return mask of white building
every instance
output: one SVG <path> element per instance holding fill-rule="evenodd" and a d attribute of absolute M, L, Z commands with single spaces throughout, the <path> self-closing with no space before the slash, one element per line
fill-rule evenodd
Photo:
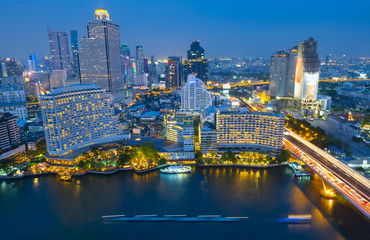
<path fill-rule="evenodd" d="M 109 107 L 109 101 L 107 98 L 105 89 L 92 84 L 79 84 L 60 88 L 52 89 L 50 94 L 40 96 L 47 149 L 50 156 L 54 156 L 59 157 L 67 154 L 79 148 L 96 144 L 102 144 L 108 142 L 122 140 L 122 127 L 118 122 L 118 116 L 114 116 L 114 109 Z"/>
<path fill-rule="evenodd" d="M 16 85 L 12 86 L 8 85 L 1 85 L 0 88 L 0 113 L 10 112 L 12 115 L 18 118 L 18 120 L 26 120 L 28 116 L 27 114 L 27 110 L 25 93 L 23 85 Z"/>
<path fill-rule="evenodd" d="M 186 84 L 182 87 L 181 92 L 181 109 L 191 111 L 199 111 L 208 107 L 212 105 L 212 99 L 210 94 L 207 90 L 205 85 L 203 81 L 199 79 L 194 75 L 193 74 L 189 74 Z"/>

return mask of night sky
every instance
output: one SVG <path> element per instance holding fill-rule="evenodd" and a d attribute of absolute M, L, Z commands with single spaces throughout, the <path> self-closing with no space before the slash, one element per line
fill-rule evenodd
<path fill-rule="evenodd" d="M 322 58 L 329 53 L 336 55 L 361 56 L 370 57 L 370 0 L 354 0 L 350 1 L 330 0 L 264 0 L 135 0 L 0 0 L 1 15 L 0 58 L 14 57 L 20 60 L 27 57 L 30 52 L 35 52 L 39 57 L 49 55 L 49 49 L 47 35 L 47 25 L 56 31 L 69 31 L 77 28 L 80 40 L 86 33 L 86 26 L 89 20 L 93 18 L 95 9 L 101 6 L 109 11 L 111 19 L 120 25 L 121 44 L 127 43 L 133 53 L 135 45 L 143 45 L 145 54 L 148 58 L 153 53 L 162 58 L 172 54 L 185 56 L 192 40 L 200 40 L 206 52 L 206 57 L 256 57 L 260 56 L 268 57 L 274 52 L 280 49 L 286 50 L 311 36 L 319 41 L 319 53 Z"/>

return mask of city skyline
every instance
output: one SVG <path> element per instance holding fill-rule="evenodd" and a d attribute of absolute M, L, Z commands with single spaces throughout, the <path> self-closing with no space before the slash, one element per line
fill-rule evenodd
<path fill-rule="evenodd" d="M 208 0 L 195 4 L 179 1 L 163 1 L 156 3 L 144 1 L 144 4 L 134 3 L 114 3 L 110 1 L 90 2 L 85 1 L 56 3 L 52 9 L 46 4 L 38 4 L 22 1 L 16 5 L 9 2 L 3 4 L 4 17 L 14 19 L 10 27 L 5 25 L 4 32 L 9 33 L 0 40 L 0 46 L 1 58 L 12 57 L 21 60 L 27 57 L 29 53 L 34 52 L 40 56 L 49 55 L 46 30 L 48 25 L 55 31 L 68 32 L 73 29 L 78 30 L 80 39 L 86 35 L 85 30 L 86 21 L 92 18 L 90 13 L 101 5 L 111 13 L 113 21 L 121 25 L 121 44 L 128 44 L 131 50 L 137 45 L 142 45 L 149 55 L 153 53 L 161 59 L 165 59 L 168 55 L 179 55 L 185 57 L 189 41 L 200 40 L 202 45 L 207 51 L 207 57 L 267 57 L 273 52 L 282 49 L 288 49 L 301 39 L 305 39 L 311 36 L 318 40 L 320 44 L 318 51 L 322 57 L 330 53 L 335 55 L 364 56 L 369 56 L 370 52 L 366 46 L 370 38 L 370 34 L 366 30 L 370 25 L 370 17 L 362 13 L 370 3 L 363 3 L 361 8 L 357 8 L 355 4 L 348 6 L 338 4 L 313 2 L 302 11 L 295 10 L 300 8 L 289 1 L 284 4 L 268 3 L 276 6 L 264 9 L 263 4 L 234 1 L 225 4 L 218 1 L 210 3 Z M 45 14 L 36 16 L 36 11 L 31 11 L 36 7 Z M 139 11 L 143 14 L 142 18 L 133 18 Z M 280 10 L 288 14 L 274 14 Z M 148 24 L 152 18 L 156 19 L 155 23 Z M 68 11 L 68 18 L 62 15 Z M 339 17 L 346 12 L 346 18 Z M 166 21 L 167 17 L 176 20 Z M 28 22 L 27 17 L 34 20 Z M 178 26 L 175 30 L 172 25 Z M 228 47 L 218 48 L 222 45 Z M 160 29 L 171 29 L 166 31 Z"/>

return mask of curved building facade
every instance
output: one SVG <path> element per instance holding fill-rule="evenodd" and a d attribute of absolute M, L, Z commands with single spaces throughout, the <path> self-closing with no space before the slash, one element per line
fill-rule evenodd
<path fill-rule="evenodd" d="M 283 139 L 284 116 L 280 114 L 260 112 L 250 112 L 245 108 L 240 108 L 236 109 L 224 109 L 218 110 L 216 119 L 217 137 L 217 143 L 219 151 L 227 151 L 227 149 L 231 149 L 235 151 L 260 151 L 267 152 L 273 156 L 277 156 L 282 149 L 283 145 L 282 141 Z"/>
<path fill-rule="evenodd" d="M 40 96 L 47 149 L 49 155 L 58 157 L 68 154 L 77 149 L 91 145 L 122 140 L 122 128 L 118 121 L 118 116 L 114 116 L 114 109 L 109 106 L 109 102 L 106 96 L 106 90 L 92 84 L 78 84 L 65 87 L 52 89 L 50 94 Z"/>
<path fill-rule="evenodd" d="M 181 92 L 181 107 L 183 110 L 192 111 L 199 111 L 208 107 L 212 105 L 212 100 L 211 96 L 202 80 L 198 79 L 195 75 L 189 73 L 186 84 L 182 87 Z"/>

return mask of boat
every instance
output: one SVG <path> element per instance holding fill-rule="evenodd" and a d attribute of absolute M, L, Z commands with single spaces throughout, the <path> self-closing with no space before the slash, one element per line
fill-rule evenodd
<path fill-rule="evenodd" d="M 290 215 L 286 218 L 280 218 L 276 220 L 277 222 L 286 223 L 307 223 L 311 222 L 312 218 L 311 214 L 302 214 L 300 215 Z"/>
<path fill-rule="evenodd" d="M 185 166 L 179 165 L 181 166 L 170 166 L 159 170 L 163 173 L 174 174 L 187 173 L 191 173 L 191 167 L 189 166 Z"/>

